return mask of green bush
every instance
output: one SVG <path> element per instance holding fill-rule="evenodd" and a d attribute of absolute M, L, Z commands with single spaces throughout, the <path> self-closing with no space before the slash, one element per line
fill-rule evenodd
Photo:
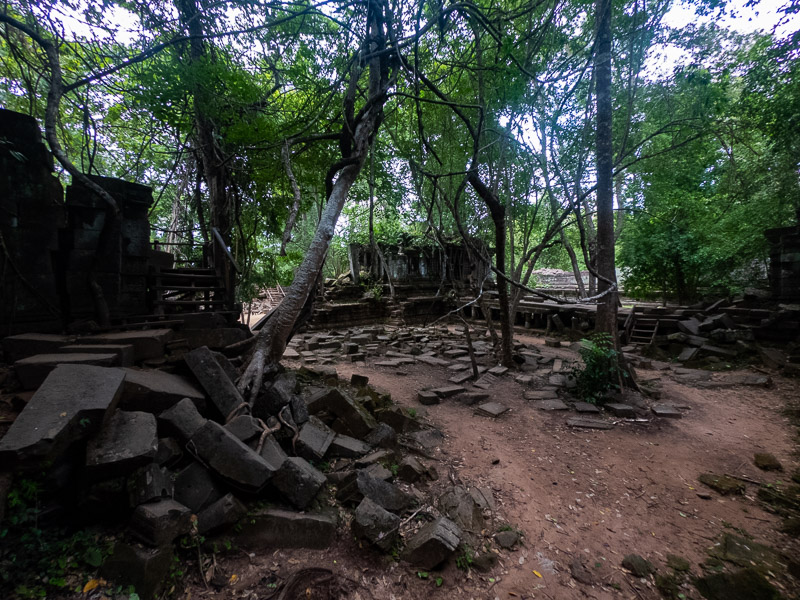
<path fill-rule="evenodd" d="M 610 390 L 618 390 L 620 378 L 626 375 L 619 367 L 619 357 L 610 335 L 605 333 L 597 333 L 586 339 L 581 340 L 581 347 L 579 352 L 584 364 L 583 368 L 574 368 L 573 373 L 577 382 L 576 392 L 583 400 L 595 404 L 601 404 Z"/>

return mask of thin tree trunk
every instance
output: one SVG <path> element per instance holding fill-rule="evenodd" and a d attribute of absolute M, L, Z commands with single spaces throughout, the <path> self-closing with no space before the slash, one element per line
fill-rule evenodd
<path fill-rule="evenodd" d="M 618 344 L 617 304 L 616 281 L 615 273 L 613 191 L 612 103 L 611 92 L 611 0 L 597 0 L 596 5 L 598 25 L 595 61 L 597 113 L 596 148 L 597 174 L 597 254 L 598 289 L 600 293 L 610 290 L 600 301 L 597 308 L 596 323 L 596 331 L 608 333 L 614 344 Z"/>
<path fill-rule="evenodd" d="M 228 193 L 229 179 L 223 152 L 219 142 L 219 134 L 206 109 L 209 93 L 203 89 L 202 82 L 196 81 L 192 91 L 195 113 L 195 126 L 198 150 L 202 160 L 204 177 L 208 188 L 211 226 L 216 227 L 226 244 L 230 247 L 232 234 L 232 219 L 231 200 Z M 176 6 L 189 36 L 189 58 L 192 63 L 198 63 L 206 57 L 207 50 L 203 34 L 202 17 L 195 0 L 176 0 Z"/>
<path fill-rule="evenodd" d="M 280 252 L 281 257 L 286 255 L 286 246 L 291 240 L 291 234 L 294 227 L 301 203 L 301 192 L 291 166 L 291 148 L 288 140 L 286 140 L 282 149 L 282 157 L 285 170 L 293 192 L 293 201 L 282 237 Z"/>
<path fill-rule="evenodd" d="M 476 171 L 471 171 L 467 180 L 487 206 L 494 224 L 496 252 L 496 269 L 501 275 L 505 274 L 506 229 L 505 216 L 505 208 L 492 191 L 481 180 Z M 513 331 L 507 280 L 502 276 L 497 278 L 498 295 L 500 306 L 501 330 L 501 361 L 503 365 L 510 368 L 514 366 L 513 357 Z"/>

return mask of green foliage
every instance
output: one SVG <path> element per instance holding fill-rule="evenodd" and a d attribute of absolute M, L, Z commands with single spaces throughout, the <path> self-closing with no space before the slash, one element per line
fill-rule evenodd
<path fill-rule="evenodd" d="M 595 404 L 601 404 L 609 390 L 619 389 L 619 382 L 624 373 L 619 367 L 618 356 L 611 338 L 607 333 L 596 333 L 589 338 L 581 340 L 581 346 L 579 353 L 585 365 L 581 368 L 574 368 L 573 373 L 577 382 L 576 392 L 583 400 Z"/>
<path fill-rule="evenodd" d="M 456 565 L 458 569 L 466 571 L 469 570 L 474 560 L 474 553 L 472 549 L 469 545 L 463 545 L 462 551 L 456 558 Z"/>
<path fill-rule="evenodd" d="M 25 478 L 17 481 L 9 493 L 7 501 L 8 513 L 4 524 L 8 526 L 0 531 L 0 597 L 12 593 L 20 598 L 39 598 L 80 585 L 98 568 L 112 551 L 113 542 L 96 532 L 88 530 L 73 531 L 65 527 L 42 527 L 39 522 L 40 502 L 42 487 L 38 480 Z"/>

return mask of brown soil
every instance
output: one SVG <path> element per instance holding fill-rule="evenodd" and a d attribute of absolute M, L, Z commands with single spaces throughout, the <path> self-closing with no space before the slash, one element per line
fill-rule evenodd
<path fill-rule="evenodd" d="M 390 392 L 397 403 L 417 410 L 446 436 L 438 455 L 440 479 L 490 487 L 494 494 L 497 512 L 485 531 L 487 539 L 506 523 L 524 534 L 523 544 L 512 551 L 500 550 L 498 565 L 488 573 L 457 569 L 451 559 L 444 568 L 421 579 L 414 568 L 360 546 L 344 531 L 336 547 L 323 551 L 276 551 L 267 555 L 228 554 L 217 559 L 226 577 L 236 574 L 236 583 L 215 592 L 193 584 L 190 597 L 269 599 L 275 590 L 275 582 L 286 581 L 292 573 L 309 566 L 330 569 L 347 591 L 339 597 L 373 599 L 484 598 L 661 598 L 651 580 L 638 579 L 621 568 L 622 557 L 633 552 L 649 559 L 660 572 L 667 573 L 666 554 L 676 554 L 689 560 L 696 575 L 710 548 L 724 532 L 746 531 L 753 539 L 798 557 L 800 544 L 779 532 L 780 518 L 766 511 L 755 497 L 756 486 L 751 484 L 743 497 L 721 497 L 696 481 L 703 472 L 732 474 L 763 482 L 785 481 L 800 464 L 796 452 L 795 429 L 783 412 L 788 403 L 800 403 L 797 382 L 776 376 L 773 388 L 698 389 L 676 382 L 669 371 L 639 371 L 643 377 L 661 380 L 663 400 L 686 408 L 682 420 L 655 419 L 648 423 L 619 422 L 611 431 L 574 430 L 565 425 L 567 414 L 535 410 L 509 372 L 500 378 L 491 395 L 512 409 L 496 420 L 474 415 L 472 408 L 449 399 L 423 410 L 416 400 L 416 392 L 423 387 L 442 385 L 452 373 L 443 368 L 419 364 L 399 368 L 375 367 L 371 358 L 366 365 L 337 364 L 340 379 L 347 380 L 353 372 L 369 376 L 371 384 Z M 751 463 L 755 452 L 772 452 L 783 464 L 785 473 L 764 473 Z M 571 576 L 570 566 L 576 558 L 590 571 L 592 584 L 579 583 Z M 547 352 L 574 360 L 572 350 L 547 348 Z M 792 579 L 778 579 L 775 583 L 791 596 Z M 681 590 L 687 598 L 700 598 L 696 590 L 688 586 Z M 543 346 L 542 339 L 519 337 L 519 341 Z M 311 586 L 302 597 L 318 597 Z M 710 493 L 712 499 L 700 499 L 697 492 Z"/>

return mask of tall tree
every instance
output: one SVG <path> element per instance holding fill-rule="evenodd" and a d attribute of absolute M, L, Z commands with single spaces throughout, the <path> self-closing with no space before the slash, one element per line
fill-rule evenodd
<path fill-rule="evenodd" d="M 596 0 L 597 31 L 594 63 L 595 69 L 596 102 L 597 106 L 596 124 L 597 232 L 597 259 L 598 291 L 604 295 L 598 302 L 596 317 L 596 331 L 608 333 L 612 339 L 614 344 L 618 344 L 617 301 L 615 266 L 615 246 L 613 200 L 613 166 L 612 121 L 613 117 L 611 93 L 612 89 L 611 30 L 611 0 Z"/>

